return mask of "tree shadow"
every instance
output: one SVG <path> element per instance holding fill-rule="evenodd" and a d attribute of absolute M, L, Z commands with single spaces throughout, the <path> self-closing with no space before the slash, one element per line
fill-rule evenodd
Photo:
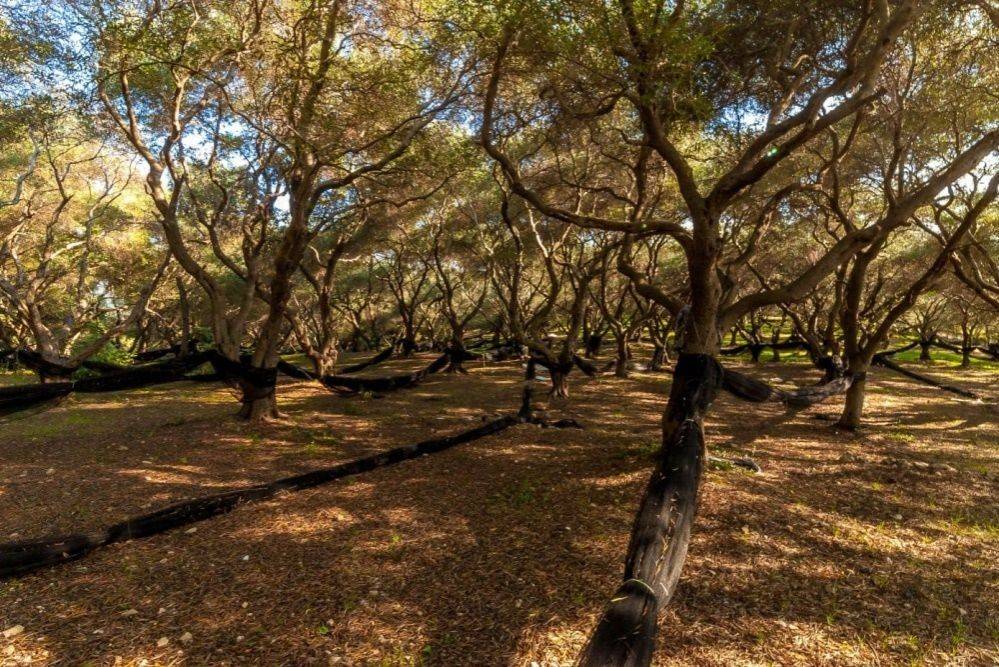
<path fill-rule="evenodd" d="M 535 659 L 553 664 L 570 663 L 619 577 L 631 522 L 659 437 L 659 415 L 668 383 L 657 377 L 578 384 L 566 413 L 582 415 L 586 431 L 545 430 L 526 425 L 448 451 L 319 488 L 244 507 L 198 526 L 98 551 L 86 559 L 5 584 L 0 599 L 10 618 L 28 629 L 18 644 L 49 651 L 51 661 L 186 660 L 198 663 L 322 663 L 339 656 L 359 664 L 509 664 Z M 912 473 L 890 483 L 878 457 L 922 453 L 910 444 L 881 437 L 896 427 L 889 420 L 861 440 L 836 433 L 806 413 L 748 412 L 744 403 L 720 398 L 707 426 L 709 444 L 752 451 L 766 472 L 755 476 L 736 471 L 708 471 L 688 564 L 675 603 L 665 615 L 658 663 L 681 659 L 690 664 L 791 649 L 800 641 L 877 642 L 882 655 L 898 662 L 928 648 L 988 645 L 990 603 L 985 592 L 995 571 L 981 549 L 996 491 L 987 478 Z M 284 407 L 297 421 L 263 430 L 269 447 L 300 446 L 312 435 L 335 430 L 338 442 L 322 444 L 318 458 L 383 448 L 378 436 L 399 444 L 476 426 L 485 414 L 517 406 L 518 367 L 475 368 L 469 378 L 441 377 L 382 399 L 340 398 L 310 390 L 287 396 Z M 224 424 L 200 433 L 197 447 L 218 449 L 220 466 L 243 457 L 224 440 L 242 435 Z M 942 458 L 968 451 L 973 426 L 940 433 L 930 452 Z M 942 418 L 914 408 L 892 416 L 910 426 Z M 254 446 L 244 456 L 265 467 Z M 185 631 L 194 635 L 190 645 L 178 641 Z M 172 642 L 157 649 L 160 636 Z"/>

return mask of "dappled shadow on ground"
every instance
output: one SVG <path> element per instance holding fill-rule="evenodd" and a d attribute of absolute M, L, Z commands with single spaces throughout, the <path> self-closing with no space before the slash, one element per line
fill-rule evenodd
<path fill-rule="evenodd" d="M 619 576 L 632 516 L 654 452 L 668 374 L 575 381 L 572 400 L 557 412 L 583 421 L 584 431 L 519 426 L 471 444 L 332 485 L 249 506 L 185 530 L 102 550 L 83 560 L 0 585 L 0 625 L 24 624 L 26 631 L 11 646 L 54 662 L 108 661 L 205 664 L 323 664 L 335 659 L 363 664 L 570 664 Z M 999 434 L 978 405 L 879 374 L 872 382 L 870 427 L 858 437 L 837 432 L 813 415 L 836 412 L 831 404 L 795 414 L 720 397 L 708 425 L 708 444 L 720 454 L 750 454 L 765 468 L 761 476 L 734 470 L 709 470 L 688 564 L 675 603 L 665 615 L 657 664 L 900 664 L 945 653 L 957 664 L 984 664 L 994 635 L 996 534 L 995 473 Z M 159 494 L 188 497 L 245 480 L 266 479 L 476 425 L 485 413 L 512 411 L 517 404 L 518 366 L 474 367 L 470 376 L 436 376 L 417 388 L 379 398 L 342 398 L 299 384 L 281 393 L 292 423 L 251 429 L 230 420 L 233 400 L 217 389 L 193 387 L 168 408 L 166 392 L 110 401 L 94 435 L 12 442 L 3 434 L 4 459 L 43 474 L 62 450 L 83 471 L 72 498 L 55 495 L 39 514 L 5 481 L 0 515 L 33 536 L 46 513 L 85 504 L 95 525 L 108 523 Z M 808 368 L 765 364 L 746 371 L 766 379 L 805 383 L 815 380 Z M 957 472 L 884 466 L 885 457 L 951 463 Z M 139 497 L 108 508 L 111 487 L 124 484 Z M 133 461 L 141 437 L 141 456 L 156 452 L 151 466 Z M 57 468 L 49 490 L 72 474 Z M 133 424 L 119 432 L 106 427 L 113 420 Z M 66 405 L 66 417 L 89 411 Z"/>
<path fill-rule="evenodd" d="M 76 396 L 47 411 L 6 422 L 0 435 L 0 458 L 6 462 L 0 474 L 0 515 L 10 519 L 0 526 L 0 538 L 35 535 L 40 526 L 54 532 L 95 528 L 115 520 L 213 489 L 250 484 L 348 460 L 409 439 L 421 439 L 450 426 L 465 412 L 462 408 L 452 415 L 433 414 L 430 401 L 445 397 L 450 377 L 433 376 L 419 387 L 386 403 L 384 398 L 339 396 L 314 383 L 284 381 L 279 388 L 280 405 L 290 418 L 285 422 L 253 427 L 234 418 L 239 403 L 233 392 L 220 384 L 180 383 L 136 391 Z M 426 356 L 386 363 L 385 373 L 425 366 Z M 392 419 L 397 420 L 390 431 L 381 425 Z M 398 410 L 407 410 L 406 419 L 400 421 Z"/>

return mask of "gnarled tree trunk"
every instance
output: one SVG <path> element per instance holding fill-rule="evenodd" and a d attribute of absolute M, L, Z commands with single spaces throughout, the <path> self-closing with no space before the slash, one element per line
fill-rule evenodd
<path fill-rule="evenodd" d="M 631 534 L 624 575 L 624 581 L 612 598 L 580 658 L 580 664 L 589 667 L 612 665 L 648 665 L 654 648 L 658 611 L 672 596 L 685 559 L 696 509 L 705 453 L 702 419 L 718 392 L 723 372 L 716 360 L 709 355 L 684 353 L 679 357 L 669 399 L 663 418 L 663 444 L 654 470 L 646 488 Z"/>

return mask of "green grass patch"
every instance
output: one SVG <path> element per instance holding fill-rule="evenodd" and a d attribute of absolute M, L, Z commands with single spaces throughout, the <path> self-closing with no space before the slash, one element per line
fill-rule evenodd
<path fill-rule="evenodd" d="M 297 354 L 285 355 L 281 356 L 283 360 L 295 365 L 305 367 L 311 367 L 311 361 L 305 354 L 299 353 Z"/>
<path fill-rule="evenodd" d="M 342 404 L 341 413 L 348 416 L 360 416 L 364 414 L 363 408 L 355 402 L 347 401 Z"/>
<path fill-rule="evenodd" d="M 938 366 L 942 370 L 946 370 L 950 367 L 960 366 L 962 359 L 962 354 L 932 346 L 930 351 L 932 362 L 919 362 L 920 348 L 918 347 L 892 356 L 893 360 L 904 363 L 920 364 L 927 368 Z M 999 371 L 999 362 L 988 360 L 972 354 L 970 368 L 980 370 Z M 900 342 L 892 348 L 900 347 L 913 341 Z"/>
<path fill-rule="evenodd" d="M 529 480 L 522 480 L 508 486 L 494 497 L 495 502 L 516 509 L 524 509 L 548 502 L 549 492 L 542 490 L 535 484 Z"/>
<path fill-rule="evenodd" d="M 32 372 L 24 370 L 18 370 L 14 371 L 6 371 L 0 372 L 0 387 L 4 386 L 23 385 L 38 383 L 38 376 Z"/>
<path fill-rule="evenodd" d="M 114 420 L 109 420 L 106 411 L 79 406 L 74 406 L 66 411 L 34 415 L 30 418 L 14 420 L 3 427 L 4 435 L 21 438 L 52 438 L 70 436 L 92 435 L 116 431 Z"/>
<path fill-rule="evenodd" d="M 999 541 L 999 517 L 994 514 L 987 515 L 971 509 L 967 509 L 949 517 L 942 527 L 945 531 L 955 534 L 974 538 L 993 543 Z"/>
<path fill-rule="evenodd" d="M 641 458 L 650 459 L 654 459 L 662 446 L 660 441 L 655 440 L 645 442 L 632 444 L 624 448 L 618 450 L 611 456 L 619 460 Z"/>

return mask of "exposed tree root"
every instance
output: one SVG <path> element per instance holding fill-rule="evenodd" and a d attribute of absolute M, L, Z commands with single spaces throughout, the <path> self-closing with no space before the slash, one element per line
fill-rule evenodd
<path fill-rule="evenodd" d="M 111 544 L 150 536 L 226 513 L 245 503 L 268 499 L 279 493 L 298 491 L 441 451 L 494 434 L 519 423 L 531 423 L 546 427 L 579 427 L 573 420 L 562 420 L 551 423 L 528 414 L 507 415 L 472 429 L 454 435 L 399 447 L 342 464 L 284 478 L 265 484 L 243 488 L 175 504 L 158 511 L 132 518 L 105 529 L 96 534 L 74 534 L 0 545 L 0 579 L 18 576 L 36 569 L 81 558 L 96 549 Z"/>
<path fill-rule="evenodd" d="M 329 375 L 319 378 L 315 374 L 284 361 L 279 361 L 276 369 L 260 369 L 250 366 L 248 354 L 243 356 L 239 362 L 228 359 L 215 350 L 207 350 L 164 361 L 125 368 L 100 364 L 102 370 L 106 366 L 112 370 L 96 377 L 0 388 L 0 418 L 63 398 L 74 392 L 91 393 L 118 391 L 187 380 L 207 382 L 221 381 L 229 383 L 243 392 L 243 402 L 248 403 L 266 398 L 274 392 L 276 371 L 297 379 L 315 379 L 332 390 L 350 393 L 365 391 L 387 392 L 415 385 L 428 375 L 439 371 L 449 363 L 448 355 L 443 355 L 421 370 L 411 373 L 379 378 L 360 378 L 338 375 Z M 16 351 L 17 357 L 52 378 L 55 371 L 71 373 L 76 369 L 57 367 L 41 359 L 40 355 L 26 351 Z M 213 365 L 216 372 L 190 376 L 186 373 L 207 362 Z M 385 350 L 377 356 L 387 357 Z M 274 417 L 280 416 L 274 408 Z"/>
<path fill-rule="evenodd" d="M 271 498 L 279 493 L 298 491 L 440 451 L 496 433 L 516 424 L 529 423 L 545 428 L 582 428 L 572 419 L 562 419 L 551 422 L 534 414 L 532 408 L 534 365 L 530 362 L 521 407 L 517 414 L 500 417 L 476 428 L 453 435 L 399 447 L 342 464 L 284 478 L 265 484 L 238 489 L 176 504 L 152 513 L 135 517 L 114 525 L 96 534 L 74 534 L 29 541 L 0 544 L 0 579 L 17 576 L 40 568 L 80 558 L 100 547 L 160 533 L 228 512 L 245 503 Z M 37 385 L 48 389 L 54 385 Z"/>
<path fill-rule="evenodd" d="M 920 345 L 919 341 L 914 341 L 914 342 L 898 348 L 892 350 L 888 350 L 878 353 L 878 356 L 891 356 L 902 353 L 915 348 Z"/>
<path fill-rule="evenodd" d="M 130 367 L 112 363 L 92 360 L 85 360 L 80 363 L 80 367 L 90 371 L 103 374 L 112 373 L 128 370 Z"/>
<path fill-rule="evenodd" d="M 821 384 L 790 391 L 783 390 L 730 369 L 724 369 L 721 387 L 741 399 L 759 403 L 781 403 L 798 408 L 811 406 L 836 395 L 844 393 L 852 384 L 856 377 L 847 374 Z"/>
<path fill-rule="evenodd" d="M 964 350 L 962 346 L 956 343 L 947 341 L 936 335 L 930 345 L 959 354 L 964 354 Z M 973 345 L 968 348 L 968 354 L 979 353 L 990 360 L 999 361 L 999 350 L 993 350 L 987 347 Z"/>
<path fill-rule="evenodd" d="M 542 428 L 570 428 L 583 429 L 583 426 L 573 419 L 567 418 L 550 421 L 542 417 L 533 416 L 525 422 L 540 426 Z"/>
<path fill-rule="evenodd" d="M 164 348 L 155 349 L 137 353 L 133 355 L 133 359 L 137 362 L 150 362 L 168 355 L 172 354 L 176 356 L 181 354 L 182 348 L 182 344 L 178 343 L 171 346 Z M 197 339 L 192 339 L 188 344 L 189 353 L 196 351 L 198 343 Z"/>
<path fill-rule="evenodd" d="M 289 377 L 296 379 L 309 380 L 313 380 L 317 379 L 317 375 L 307 370 L 280 359 L 276 367 L 279 372 Z"/>
<path fill-rule="evenodd" d="M 187 380 L 186 373 L 209 360 L 210 354 L 204 352 L 192 354 L 186 357 L 116 371 L 102 375 L 73 381 L 53 382 L 30 385 L 22 385 L 0 388 L 0 416 L 5 416 L 56 399 L 64 397 L 74 392 L 91 393 L 111 392 Z"/>
<path fill-rule="evenodd" d="M 67 396 L 73 391 L 73 382 L 59 382 L 57 383 L 45 383 L 29 385 L 18 385 L 6 387 L 0 387 L 0 417 L 5 417 L 34 407 L 38 407 L 50 402 L 54 402 Z"/>
<path fill-rule="evenodd" d="M 39 376 L 43 383 L 51 379 L 56 379 L 60 381 L 67 381 L 78 368 L 63 365 L 46 360 L 40 353 L 30 350 L 21 349 L 15 352 L 17 360 L 26 367 L 35 371 Z"/>
<path fill-rule="evenodd" d="M 907 377 L 914 380 L 966 398 L 979 399 L 979 395 L 967 390 L 940 382 L 928 377 L 906 369 L 889 359 L 887 352 L 873 356 L 872 364 L 887 368 Z"/>
<path fill-rule="evenodd" d="M 806 341 L 798 339 L 790 339 L 785 341 L 775 342 L 747 343 L 719 350 L 721 354 L 727 356 L 732 356 L 740 354 L 747 351 L 754 352 L 754 356 L 758 356 L 763 349 L 768 348 L 775 350 L 809 349 Z"/>
<path fill-rule="evenodd" d="M 758 474 L 763 472 L 761 466 L 752 459 L 744 457 L 728 458 L 709 455 L 706 460 L 710 463 L 720 464 L 741 467 Z"/>
<path fill-rule="evenodd" d="M 386 392 L 414 386 L 423 380 L 426 376 L 438 372 L 446 367 L 451 359 L 445 354 L 439 357 L 426 367 L 416 372 L 376 378 L 361 378 L 339 375 L 327 375 L 317 379 L 325 386 L 336 391 L 345 390 L 352 392 L 370 391 L 379 392 Z"/>
<path fill-rule="evenodd" d="M 388 347 L 380 352 L 372 358 L 367 361 L 344 367 L 340 370 L 340 374 L 349 374 L 358 372 L 372 366 L 377 365 L 385 361 L 391 357 L 393 351 L 393 347 Z"/>

